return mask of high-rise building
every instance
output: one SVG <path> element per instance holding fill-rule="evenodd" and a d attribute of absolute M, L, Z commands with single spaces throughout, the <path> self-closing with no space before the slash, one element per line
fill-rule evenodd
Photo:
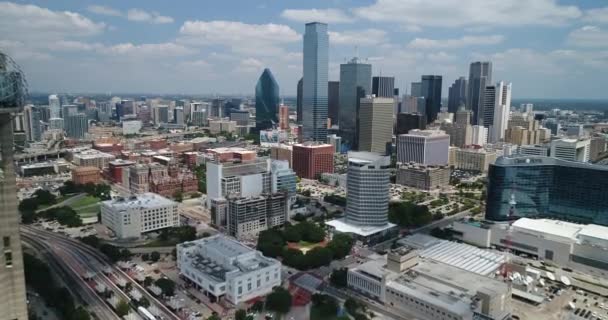
<path fill-rule="evenodd" d="M 371 94 L 376 95 L 374 96 L 378 97 L 394 98 L 395 92 L 394 81 L 394 77 L 378 76 L 372 77 L 372 90 Z"/>
<path fill-rule="evenodd" d="M 480 119 L 483 118 L 483 108 L 485 88 L 492 83 L 492 62 L 474 62 L 470 64 L 468 83 L 467 108 L 473 112 L 473 123 L 474 125 L 482 123 Z"/>
<path fill-rule="evenodd" d="M 174 112 L 174 122 L 179 125 L 183 125 L 185 120 L 184 117 L 184 108 L 182 107 L 175 107 Z"/>
<path fill-rule="evenodd" d="M 261 75 L 258 80 L 255 90 L 256 125 L 257 131 L 271 129 L 279 123 L 277 116 L 279 109 L 280 98 L 279 97 L 279 87 L 270 69 L 266 68 Z"/>
<path fill-rule="evenodd" d="M 454 118 L 454 122 L 461 125 L 467 125 L 471 124 L 471 120 L 472 112 L 463 108 L 462 108 L 455 112 Z"/>
<path fill-rule="evenodd" d="M 392 97 L 378 97 L 369 96 L 361 98 L 359 110 L 360 120 L 358 142 L 359 140 L 359 151 L 373 152 L 381 154 L 386 154 L 387 148 L 387 144 L 391 143 L 393 130 L 393 113 L 394 101 Z"/>
<path fill-rule="evenodd" d="M 285 193 L 288 195 L 288 199 L 293 199 L 296 195 L 296 191 L 297 177 L 294 171 L 290 167 L 290 161 L 284 160 L 273 160 L 270 165 L 271 175 L 271 193 Z"/>
<path fill-rule="evenodd" d="M 454 81 L 454 83 L 449 87 L 448 98 L 448 112 L 456 113 L 460 107 L 466 105 L 466 97 L 468 88 L 467 87 L 467 81 L 465 77 L 461 77 Z"/>
<path fill-rule="evenodd" d="M 222 98 L 214 98 L 211 102 L 210 108 L 209 111 L 210 117 L 217 118 L 223 118 L 225 114 L 226 99 Z"/>
<path fill-rule="evenodd" d="M 339 112 L 340 108 L 339 101 L 339 92 L 340 81 L 328 81 L 328 116 L 331 120 L 332 125 L 339 123 Z"/>
<path fill-rule="evenodd" d="M 508 220 L 511 210 L 514 217 L 544 217 L 583 223 L 590 223 L 602 225 L 608 225 L 608 210 L 606 206 L 608 202 L 608 173 L 608 167 L 601 165 L 595 165 L 579 162 L 575 162 L 546 157 L 529 156 L 511 157 L 501 157 L 490 168 L 488 176 L 486 219 L 498 221 Z"/>
<path fill-rule="evenodd" d="M 472 126 L 468 124 L 463 124 L 457 123 L 450 121 L 441 122 L 440 129 L 446 132 L 450 137 L 450 142 L 452 146 L 460 147 L 461 148 L 471 144 L 472 140 Z"/>
<path fill-rule="evenodd" d="M 563 160 L 571 161 L 588 162 L 590 159 L 590 139 L 575 139 L 565 138 L 563 139 L 555 140 L 551 141 L 550 153 L 551 157 Z"/>
<path fill-rule="evenodd" d="M 26 133 L 26 137 L 28 141 L 40 141 L 42 136 L 41 117 L 41 112 L 39 107 L 31 105 L 24 106 L 24 127 Z"/>
<path fill-rule="evenodd" d="M 359 113 L 360 99 L 371 93 L 371 78 L 372 68 L 371 64 L 362 63 L 356 56 L 348 62 L 340 65 L 340 85 L 339 94 L 340 112 L 339 121 L 340 135 L 343 143 L 348 150 L 352 149 L 357 151 L 358 145 Z"/>
<path fill-rule="evenodd" d="M 228 202 L 227 223 L 228 233 L 238 239 L 250 238 L 257 237 L 260 232 L 269 229 L 273 227 L 282 226 L 288 221 L 289 208 L 287 194 L 285 193 L 277 193 L 275 194 L 267 194 L 256 196 L 246 197 L 228 196 Z"/>
<path fill-rule="evenodd" d="M 297 91 L 296 104 L 297 118 L 297 122 L 298 124 L 302 124 L 302 118 L 303 112 L 302 108 L 303 102 L 303 78 L 300 78 L 300 79 L 297 84 Z"/>
<path fill-rule="evenodd" d="M 358 226 L 385 226 L 388 222 L 388 210 L 390 178 L 390 157 L 367 152 L 349 152 L 348 157 L 347 186 L 346 222 Z"/>
<path fill-rule="evenodd" d="M 328 62 L 329 36 L 327 30 L 327 24 L 316 22 L 306 24 L 305 28 L 303 50 L 303 82 L 302 119 L 303 129 L 302 136 L 304 141 L 325 141 L 327 134 L 328 101 Z"/>
<path fill-rule="evenodd" d="M 441 106 L 442 82 L 442 76 L 436 75 L 423 75 L 421 83 L 422 83 L 422 95 L 425 99 L 425 105 L 427 118 L 427 122 L 430 123 L 434 122 L 437 118 L 437 115 L 440 111 Z"/>
<path fill-rule="evenodd" d="M 590 161 L 595 161 L 599 159 L 602 154 L 606 152 L 607 148 L 606 138 L 603 136 L 595 136 L 597 137 L 592 137 L 590 141 Z"/>
<path fill-rule="evenodd" d="M 230 115 L 230 120 L 232 121 L 236 121 L 237 126 L 247 126 L 249 122 L 250 113 L 246 110 L 242 110 L 232 109 Z M 287 118 L 289 115 L 289 110 L 287 110 Z"/>
<path fill-rule="evenodd" d="M 422 83 L 420 82 L 412 82 L 411 85 L 411 91 L 410 95 L 413 97 L 422 97 Z"/>
<path fill-rule="evenodd" d="M 50 117 L 53 118 L 58 118 L 62 117 L 61 110 L 61 104 L 59 99 L 57 95 L 53 94 L 48 97 L 50 113 Z"/>
<path fill-rule="evenodd" d="M 473 145 L 477 145 L 481 146 L 485 145 L 488 141 L 488 129 L 483 126 L 479 125 L 476 125 L 472 126 L 472 139 L 471 144 Z"/>
<path fill-rule="evenodd" d="M 333 145 L 336 153 L 340 153 L 342 144 L 341 141 L 341 137 L 337 136 L 336 134 L 332 134 L 327 136 L 327 143 Z"/>
<path fill-rule="evenodd" d="M 280 105 L 279 108 L 279 127 L 281 130 L 285 130 L 289 129 L 289 107 L 285 105 Z M 257 124 L 257 119 L 256 122 Z"/>
<path fill-rule="evenodd" d="M 158 105 L 153 108 L 153 120 L 156 125 L 169 123 L 169 106 L 167 105 Z"/>
<path fill-rule="evenodd" d="M 511 83 L 506 83 L 501 81 L 493 85 L 487 85 L 484 93 L 483 112 L 482 120 L 481 124 L 485 127 L 489 129 L 489 141 L 494 143 L 504 139 L 505 131 L 508 127 L 511 99 Z"/>
<path fill-rule="evenodd" d="M 75 139 L 83 139 L 88 132 L 88 121 L 86 115 L 81 113 L 77 113 L 79 114 L 70 115 L 65 118 L 64 124 L 67 137 Z"/>
<path fill-rule="evenodd" d="M 195 126 L 204 126 L 208 125 L 208 121 L 207 114 L 205 111 L 193 111 L 192 114 L 192 124 Z"/>
<path fill-rule="evenodd" d="M 448 159 L 450 142 L 450 136 L 440 130 L 412 130 L 407 134 L 397 135 L 397 162 L 406 163 L 412 162 L 425 165 L 444 165 L 448 163 Z"/>
<path fill-rule="evenodd" d="M 13 154 L 14 150 L 14 139 L 12 118 L 11 114 L 16 114 L 23 111 L 26 89 L 22 73 L 11 66 L 9 58 L 0 51 L 0 167 L 2 174 L 0 181 L 0 236 L 3 240 L 0 244 L 0 320 L 28 320 L 27 309 L 26 290 L 24 278 L 22 251 L 19 232 L 19 226 L 20 216 L 17 209 L 18 203 L 16 188 L 16 178 Z"/>
<path fill-rule="evenodd" d="M 454 162 L 453 164 L 455 169 L 478 172 L 487 172 L 490 164 L 494 163 L 496 159 L 496 152 L 487 151 L 482 148 L 467 148 L 465 149 L 456 149 L 454 155 Z"/>
<path fill-rule="evenodd" d="M 418 113 L 399 113 L 397 116 L 397 120 L 396 133 L 397 135 L 410 133 L 408 132 L 415 129 L 424 130 L 426 129 L 426 115 Z"/>
<path fill-rule="evenodd" d="M 448 165 L 438 166 L 426 166 L 411 163 L 398 166 L 396 174 L 396 183 L 402 185 L 424 190 L 428 190 L 445 187 L 449 186 L 451 170 Z"/>
<path fill-rule="evenodd" d="M 316 179 L 321 173 L 333 173 L 334 169 L 334 157 L 335 149 L 333 145 L 329 144 L 317 144 L 308 143 L 293 145 L 292 152 L 292 168 L 300 178 L 311 179 Z"/>

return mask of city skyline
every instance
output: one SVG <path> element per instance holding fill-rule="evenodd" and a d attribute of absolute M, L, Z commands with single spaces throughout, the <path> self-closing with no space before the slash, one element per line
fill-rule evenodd
<path fill-rule="evenodd" d="M 604 51 L 608 37 L 608 10 L 599 0 L 580 4 L 569 1 L 542 0 L 531 3 L 522 1 L 508 7 L 482 1 L 466 3 L 447 1 L 431 8 L 421 6 L 412 1 L 370 0 L 329 3 L 318 1 L 307 2 L 307 7 L 235 1 L 218 4 L 211 13 L 197 2 L 184 2 L 181 6 L 145 1 L 96 3 L 30 1 L 26 4 L 0 1 L 0 48 L 13 56 L 28 75 L 31 92 L 137 92 L 215 94 L 235 93 L 252 94 L 257 77 L 266 68 L 271 68 L 285 96 L 295 96 L 297 80 L 302 76 L 302 38 L 305 23 L 313 21 L 327 22 L 329 33 L 329 81 L 338 80 L 340 64 L 357 55 L 372 65 L 372 75 L 395 76 L 395 84 L 404 94 L 412 81 L 419 81 L 421 74 L 443 75 L 443 98 L 447 97 L 448 86 L 460 76 L 467 76 L 470 62 L 491 60 L 494 68 L 493 81 L 507 80 L 516 84 L 517 98 L 608 98 L 602 87 L 601 77 L 608 64 Z M 484 11 L 483 15 L 475 14 L 475 7 Z M 579 84 L 582 76 L 586 77 L 585 85 Z M 442 12 L 454 13 L 447 18 Z"/>

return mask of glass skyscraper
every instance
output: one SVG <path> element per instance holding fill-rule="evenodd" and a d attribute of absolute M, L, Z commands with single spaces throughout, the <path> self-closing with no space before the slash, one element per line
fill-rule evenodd
<path fill-rule="evenodd" d="M 255 90 L 255 97 L 256 101 L 255 105 L 256 111 L 256 129 L 259 131 L 273 128 L 273 125 L 278 123 L 278 119 L 277 114 L 280 101 L 279 94 L 279 87 L 273 75 L 267 67 L 263 72 L 258 81 Z"/>
<path fill-rule="evenodd" d="M 443 76 L 437 75 L 423 75 L 421 83 L 422 83 L 422 96 L 425 97 L 425 105 L 426 109 L 427 123 L 431 123 L 435 121 L 440 110 L 441 106 L 442 77 Z"/>
<path fill-rule="evenodd" d="M 327 24 L 316 22 L 306 24 L 305 28 L 303 50 L 303 97 L 302 106 L 303 140 L 308 141 L 326 141 L 327 133 L 328 101 L 328 54 L 329 38 L 327 30 Z"/>
<path fill-rule="evenodd" d="M 486 86 L 492 84 L 492 62 L 474 62 L 470 64 L 467 93 L 467 109 L 473 111 L 473 124 L 475 125 L 480 124 L 480 120 L 483 116 L 483 110 L 484 94 Z"/>
<path fill-rule="evenodd" d="M 360 99 L 364 97 L 372 92 L 371 81 L 372 65 L 361 63 L 356 56 L 345 64 L 340 65 L 339 103 L 340 104 L 339 113 L 339 134 L 342 138 L 342 142 L 346 150 L 358 150 L 358 133 L 359 129 L 358 116 L 358 112 L 360 104 Z"/>
<path fill-rule="evenodd" d="M 589 223 L 603 225 L 608 225 L 608 167 L 577 162 L 566 161 L 548 157 L 534 156 L 520 156 L 511 158 L 501 157 L 489 168 L 486 216 L 487 220 L 502 221 L 507 220 L 511 210 L 514 217 L 552 218 L 583 223 Z"/>
<path fill-rule="evenodd" d="M 390 157 L 368 152 L 349 152 L 348 157 L 347 190 L 346 221 L 351 224 L 361 226 L 385 226 L 388 222 L 389 189 L 390 183 Z"/>

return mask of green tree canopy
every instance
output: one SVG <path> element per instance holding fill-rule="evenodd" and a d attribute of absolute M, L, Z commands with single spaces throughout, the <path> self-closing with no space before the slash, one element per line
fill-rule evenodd
<path fill-rule="evenodd" d="M 291 295 L 288 290 L 282 287 L 277 286 L 273 290 L 266 298 L 266 309 L 272 311 L 276 312 L 280 314 L 284 314 L 288 313 L 291 308 L 292 303 L 292 299 Z"/>

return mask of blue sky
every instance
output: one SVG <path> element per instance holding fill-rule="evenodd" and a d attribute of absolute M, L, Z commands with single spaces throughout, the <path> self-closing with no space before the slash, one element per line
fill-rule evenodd
<path fill-rule="evenodd" d="M 258 77 L 266 66 L 272 70 L 284 95 L 293 95 L 302 72 L 302 35 L 305 22 L 315 20 L 329 23 L 330 34 L 330 80 L 339 80 L 339 64 L 357 54 L 372 64 L 373 74 L 395 76 L 397 86 L 403 90 L 423 74 L 443 74 L 444 97 L 448 86 L 459 76 L 467 76 L 469 62 L 490 59 L 494 65 L 494 80 L 513 81 L 513 98 L 608 98 L 606 87 L 608 68 L 608 2 L 603 0 L 589 1 L 527 0 L 356 0 L 211 1 L 207 0 L 83 1 L 52 0 L 0 2 L 0 49 L 12 55 L 25 71 L 31 90 L 53 92 L 125 92 L 223 94 L 252 94 Z"/>

